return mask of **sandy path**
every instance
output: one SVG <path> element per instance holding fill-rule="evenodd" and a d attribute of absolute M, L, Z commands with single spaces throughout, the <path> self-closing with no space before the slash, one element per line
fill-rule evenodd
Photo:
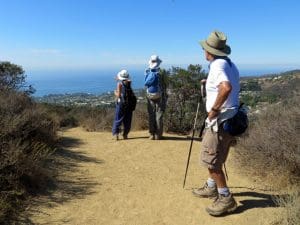
<path fill-rule="evenodd" d="M 65 148 L 73 162 L 63 175 L 66 180 L 63 185 L 74 186 L 67 192 L 61 192 L 57 191 L 50 197 L 42 199 L 32 210 L 31 221 L 36 224 L 57 224 L 94 225 L 98 224 L 109 225 L 186 225 L 239 224 L 248 225 L 267 224 L 282 209 L 274 206 L 270 200 L 271 194 L 236 173 L 231 162 L 231 154 L 227 166 L 229 177 L 229 184 L 239 205 L 237 213 L 223 217 L 211 217 L 205 212 L 205 208 L 212 200 L 194 197 L 191 193 L 191 188 L 196 187 L 203 184 L 207 177 L 207 171 L 198 165 L 198 156 L 200 145 L 199 141 L 194 142 L 190 165 L 185 189 L 182 188 L 186 162 L 190 141 L 184 137 L 168 134 L 166 140 L 153 141 L 148 139 L 146 131 L 132 132 L 128 140 L 121 140 L 117 142 L 113 140 L 110 133 L 86 132 L 79 128 L 75 128 L 64 132 L 63 136 L 69 141 L 73 140 L 74 143 Z"/>

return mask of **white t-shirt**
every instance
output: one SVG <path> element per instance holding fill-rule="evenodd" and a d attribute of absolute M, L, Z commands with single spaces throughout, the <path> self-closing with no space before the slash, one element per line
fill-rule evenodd
<path fill-rule="evenodd" d="M 207 112 L 209 112 L 213 106 L 216 100 L 219 91 L 218 87 L 221 82 L 226 81 L 230 82 L 232 89 L 227 99 L 224 103 L 222 108 L 239 107 L 239 93 L 240 89 L 239 78 L 239 73 L 237 67 L 231 61 L 231 65 L 224 59 L 216 59 L 210 63 L 210 67 L 209 72 L 206 83 L 206 92 L 207 96 L 206 107 Z"/>

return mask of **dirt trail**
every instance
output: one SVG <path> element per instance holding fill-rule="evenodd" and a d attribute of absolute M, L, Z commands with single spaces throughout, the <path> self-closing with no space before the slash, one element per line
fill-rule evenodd
<path fill-rule="evenodd" d="M 186 162 L 190 142 L 185 136 L 167 135 L 165 140 L 154 141 L 149 139 L 146 131 L 131 132 L 128 140 L 113 141 L 110 133 L 102 132 L 86 132 L 79 128 L 74 128 L 63 133 L 66 145 L 64 154 L 68 156 L 69 162 L 66 169 L 61 178 L 61 188 L 66 191 L 56 191 L 51 197 L 40 199 L 35 207 L 31 209 L 32 213 L 30 220 L 35 224 L 40 224 L 109 225 L 209 225 L 217 224 L 228 225 L 236 224 L 249 225 L 268 224 L 281 209 L 274 206 L 271 200 L 272 193 L 264 190 L 256 184 L 251 183 L 245 178 L 238 174 L 234 168 L 231 160 L 233 152 L 229 157 L 227 168 L 229 175 L 229 186 L 234 194 L 239 206 L 236 213 L 222 217 L 211 217 L 205 212 L 205 208 L 212 200 L 194 197 L 191 193 L 191 189 L 203 184 L 207 177 L 207 171 L 199 166 L 198 159 L 200 144 L 199 140 L 194 142 L 190 165 L 185 189 L 182 188 Z"/>

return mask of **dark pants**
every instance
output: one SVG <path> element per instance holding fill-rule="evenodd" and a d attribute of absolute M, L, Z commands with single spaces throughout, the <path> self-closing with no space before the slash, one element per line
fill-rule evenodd
<path fill-rule="evenodd" d="M 162 100 L 164 99 L 152 100 L 151 100 L 147 98 L 147 100 L 148 104 L 147 104 L 149 119 L 149 133 L 152 135 L 157 135 L 158 137 L 162 137 L 163 131 L 163 116 L 165 108 L 165 101 Z"/>
<path fill-rule="evenodd" d="M 116 135 L 120 133 L 120 128 L 123 123 L 124 128 L 123 135 L 127 135 L 130 131 L 131 127 L 132 115 L 132 111 L 126 111 L 128 112 L 122 110 L 122 106 L 119 102 L 116 106 L 115 116 L 113 124 L 112 133 L 114 135 Z"/>

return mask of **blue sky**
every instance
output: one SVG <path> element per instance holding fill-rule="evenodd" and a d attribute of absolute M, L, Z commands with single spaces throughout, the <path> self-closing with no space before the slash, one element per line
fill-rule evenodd
<path fill-rule="evenodd" d="M 141 0 L 107 1 L 97 0 L 0 0 L 1 9 L 0 18 L 0 61 L 9 61 L 21 65 L 27 70 L 65 70 L 72 69 L 76 70 L 87 69 L 142 68 L 146 66 L 150 54 L 158 54 L 163 60 L 162 67 L 177 66 L 184 66 L 188 64 L 207 64 L 200 47 L 198 41 L 206 38 L 212 30 L 218 29 L 226 33 L 228 37 L 228 43 L 232 49 L 231 58 L 242 68 L 285 68 L 289 69 L 300 68 L 300 1 L 290 0 L 213 1 L 189 0 L 157 0 L 145 1 Z"/>

